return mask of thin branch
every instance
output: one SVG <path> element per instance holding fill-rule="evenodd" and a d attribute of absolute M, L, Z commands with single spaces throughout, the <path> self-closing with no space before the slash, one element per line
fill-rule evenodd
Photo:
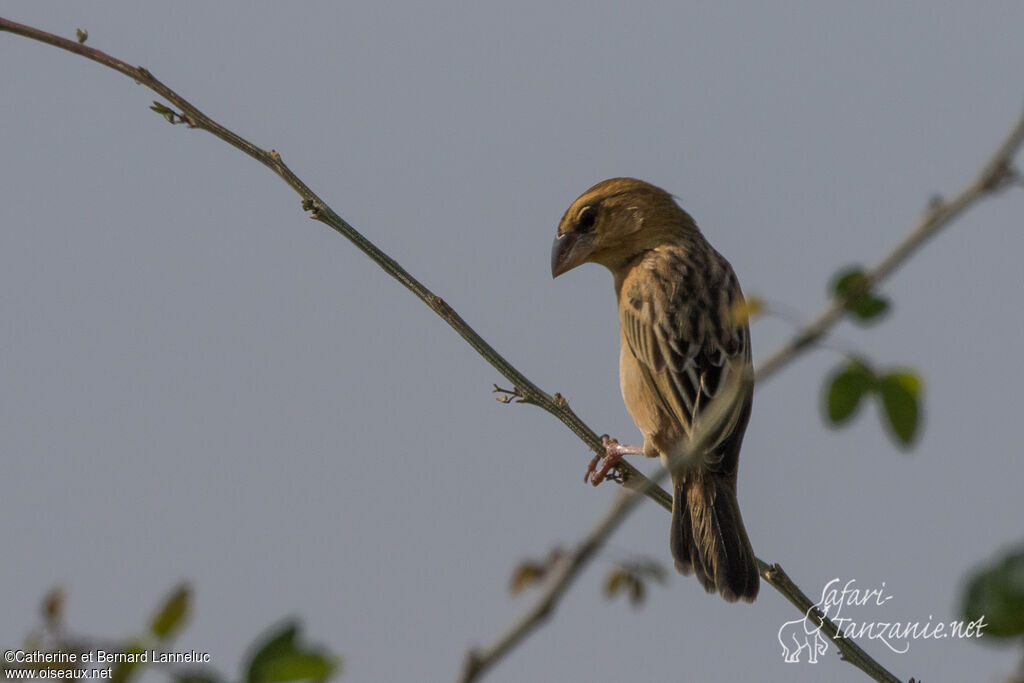
<path fill-rule="evenodd" d="M 277 151 L 262 149 L 215 122 L 140 66 L 134 67 L 92 47 L 1 18 L 0 30 L 37 40 L 80 55 L 126 75 L 165 98 L 182 111 L 167 113 L 159 103 L 156 109 L 171 121 L 206 130 L 270 168 L 302 197 L 302 206 L 315 218 L 337 231 L 429 306 L 510 382 L 516 395 L 556 416 L 596 453 L 604 453 L 600 438 L 575 414 L 560 394 L 549 395 L 530 381 L 477 334 L 444 300 L 437 296 L 338 215 L 285 165 Z M 952 201 L 934 206 L 919 226 L 897 249 L 867 274 L 868 286 L 877 284 L 903 262 L 925 240 L 983 196 L 1000 188 L 1014 180 L 1009 161 L 1024 139 L 1024 117 L 974 183 Z M 548 614 L 582 567 L 590 560 L 603 541 L 635 505 L 641 496 L 623 494 L 597 527 L 579 547 L 563 570 L 565 579 L 552 581 L 548 602 L 525 615 L 502 649 L 503 655 Z M 793 339 L 759 365 L 757 378 L 762 380 L 779 369 L 820 338 L 844 313 L 845 301 L 833 300 L 825 310 Z M 826 618 L 822 626 L 846 659 L 879 681 L 898 681 L 848 639 L 835 637 L 836 627 Z M 618 465 L 626 486 L 637 494 L 647 496 L 667 510 L 671 510 L 671 496 L 624 461 Z M 761 576 L 803 612 L 813 603 L 792 583 L 778 565 L 771 566 L 758 559 Z"/>
<path fill-rule="evenodd" d="M 479 354 L 513 384 L 515 390 L 524 400 L 545 410 L 560 420 L 595 452 L 601 454 L 605 453 L 600 437 L 579 418 L 560 394 L 548 395 L 514 367 L 470 327 L 450 306 L 338 215 L 289 169 L 275 150 L 266 151 L 224 127 L 204 114 L 184 98 L 157 79 L 145 68 L 132 66 L 97 49 L 0 17 L 0 30 L 31 38 L 80 55 L 122 73 L 159 94 L 182 111 L 164 116 L 174 123 L 181 122 L 191 127 L 205 130 L 252 157 L 272 170 L 302 197 L 303 209 L 311 212 L 311 217 L 327 225 L 348 239 L 386 272 L 407 288 L 444 320 Z M 621 463 L 619 468 L 627 485 L 635 489 L 641 487 L 646 477 L 627 463 Z M 671 495 L 660 489 L 648 490 L 647 496 L 666 509 L 671 509 Z"/>

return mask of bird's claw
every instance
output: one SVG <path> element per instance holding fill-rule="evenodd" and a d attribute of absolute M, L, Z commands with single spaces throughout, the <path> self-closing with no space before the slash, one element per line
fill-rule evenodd
<path fill-rule="evenodd" d="M 606 434 L 601 436 L 601 442 L 605 449 L 605 455 L 597 455 L 589 462 L 584 478 L 584 483 L 589 482 L 596 487 L 606 479 L 619 480 L 618 474 L 612 471 L 622 459 L 624 453 L 618 441 Z"/>

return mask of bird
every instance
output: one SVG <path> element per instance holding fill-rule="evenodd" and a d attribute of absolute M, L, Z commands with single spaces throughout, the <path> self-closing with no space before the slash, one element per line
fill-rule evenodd
<path fill-rule="evenodd" d="M 597 485 L 624 455 L 658 456 L 670 471 L 673 487 L 670 548 L 678 572 L 695 576 L 708 593 L 717 593 L 730 602 L 755 600 L 759 589 L 759 567 L 742 520 L 736 492 L 739 454 L 751 412 L 753 379 L 749 326 L 742 312 L 744 297 L 731 264 L 710 245 L 691 217 L 667 191 L 636 178 L 605 179 L 575 199 L 560 221 L 550 257 L 553 279 L 587 262 L 605 266 L 613 275 L 620 325 L 620 388 L 626 408 L 643 436 L 643 446 L 626 446 L 604 435 L 605 454 L 600 469 L 595 458 L 586 475 Z M 708 409 L 717 395 L 725 395 L 727 386 L 732 394 L 722 410 Z M 697 453 L 689 453 L 697 441 L 703 448 Z M 699 427 L 708 433 L 696 436 Z"/>

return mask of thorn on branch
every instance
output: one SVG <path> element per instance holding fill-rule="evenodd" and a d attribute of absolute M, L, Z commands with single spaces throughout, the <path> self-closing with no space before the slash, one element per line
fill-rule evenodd
<path fill-rule="evenodd" d="M 1001 190 L 1012 184 L 1016 183 L 1019 179 L 1019 175 L 1017 171 L 1011 167 L 1008 160 L 1003 159 L 986 180 L 983 188 L 986 192 L 993 193 Z"/>

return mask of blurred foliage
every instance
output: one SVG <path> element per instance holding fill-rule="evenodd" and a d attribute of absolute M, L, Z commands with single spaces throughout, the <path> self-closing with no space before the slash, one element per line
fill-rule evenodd
<path fill-rule="evenodd" d="M 525 560 L 515 567 L 510 578 L 509 587 L 510 594 L 515 596 L 532 587 L 544 581 L 556 564 L 564 555 L 564 549 L 556 547 L 549 554 L 547 558 L 542 560 L 534 559 Z"/>
<path fill-rule="evenodd" d="M 645 601 L 648 592 L 647 585 L 651 582 L 662 585 L 666 582 L 666 571 L 662 564 L 651 558 L 643 558 L 620 563 L 606 576 L 603 591 L 606 599 L 612 600 L 620 594 L 624 594 L 632 607 L 637 608 L 641 607 Z"/>
<path fill-rule="evenodd" d="M 173 588 L 159 605 L 144 632 L 115 643 L 70 633 L 64 619 L 66 597 L 63 589 L 57 587 L 48 592 L 41 602 L 42 625 L 27 636 L 20 649 L 26 652 L 75 654 L 78 661 L 17 663 L 0 662 L 0 672 L 33 671 L 35 676 L 46 669 L 46 679 L 69 680 L 75 678 L 74 673 L 95 669 L 112 668 L 109 680 L 115 683 L 137 680 L 145 670 L 164 675 L 173 683 L 227 683 L 232 680 L 202 662 L 154 662 L 148 654 L 145 661 L 129 661 L 114 663 L 81 660 L 83 654 L 103 650 L 107 653 L 127 654 L 158 653 L 178 654 L 171 646 L 171 641 L 186 625 L 192 610 L 193 599 L 191 589 L 186 583 Z M 325 683 L 341 674 L 341 659 L 322 647 L 309 644 L 302 637 L 300 623 L 295 620 L 288 620 L 272 628 L 254 641 L 243 662 L 241 683 L 288 683 L 294 681 Z"/>
<path fill-rule="evenodd" d="M 888 300 L 881 298 L 870 292 L 867 279 L 862 268 L 858 266 L 850 266 L 839 271 L 833 278 L 830 289 L 832 295 L 845 300 L 847 309 L 853 314 L 853 320 L 862 324 L 870 324 L 881 319 L 889 308 Z"/>
<path fill-rule="evenodd" d="M 252 647 L 248 658 L 249 662 L 245 679 L 246 683 L 282 683 L 290 681 L 307 680 L 319 683 L 330 679 L 339 668 L 340 662 L 323 648 L 315 647 L 302 642 L 300 635 L 300 624 L 296 621 L 290 620 L 277 627 L 272 629 Z"/>
<path fill-rule="evenodd" d="M 1017 638 L 1024 635 L 1024 545 L 1004 554 L 988 565 L 975 572 L 969 577 L 962 599 L 962 613 L 965 619 L 972 621 L 984 616 L 986 625 L 982 637 L 998 639 Z"/>
<path fill-rule="evenodd" d="M 838 367 L 826 378 L 824 396 L 824 411 L 827 421 L 834 426 L 840 426 L 849 422 L 857 412 L 865 397 L 873 396 L 877 399 L 883 422 L 894 441 L 900 448 L 906 449 L 912 446 L 920 431 L 923 398 L 922 382 L 916 372 L 908 368 L 899 368 L 879 375 L 863 358 L 855 358 Z"/>

